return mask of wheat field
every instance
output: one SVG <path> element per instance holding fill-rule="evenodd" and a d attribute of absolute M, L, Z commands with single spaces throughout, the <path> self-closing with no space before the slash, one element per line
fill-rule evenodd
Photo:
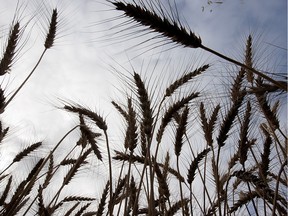
<path fill-rule="evenodd" d="M 161 46 L 172 45 L 192 52 L 197 48 L 218 58 L 223 69 L 227 71 L 226 77 L 218 76 L 224 86 L 209 86 L 206 81 L 216 76 L 213 62 L 206 61 L 177 71 L 169 83 L 161 83 L 161 77 L 152 78 L 136 70 L 128 69 L 128 75 L 121 73 L 116 67 L 112 67 L 121 82 L 125 83 L 121 98 L 111 99 L 111 105 L 119 118 L 108 121 L 104 106 L 101 113 L 80 103 L 62 99 L 57 109 L 75 118 L 73 125 L 48 147 L 41 141 L 32 142 L 20 149 L 0 168 L 0 215 L 73 215 L 77 216 L 108 215 L 264 215 L 287 215 L 287 116 L 283 118 L 283 107 L 287 101 L 287 74 L 278 74 L 261 67 L 254 59 L 257 53 L 256 40 L 253 34 L 248 34 L 242 46 L 244 51 L 241 55 L 242 61 L 221 53 L 208 46 L 209 42 L 202 40 L 200 36 L 191 30 L 178 19 L 176 5 L 171 4 L 169 10 L 159 1 L 136 1 L 108 0 L 103 2 L 109 9 L 103 13 L 116 12 L 121 15 L 99 22 L 104 23 L 121 19 L 120 23 L 108 30 L 120 38 L 124 35 L 130 37 L 139 34 L 148 37 L 152 33 L 151 40 L 143 39 L 145 43 L 151 43 L 152 49 L 156 49 L 158 45 L 150 41 L 161 38 Z M 57 52 L 57 40 L 61 26 L 61 13 L 56 6 L 48 12 L 45 29 L 45 35 L 38 59 L 19 86 L 12 93 L 7 94 L 4 84 L 0 86 L 1 99 L 0 140 L 3 150 L 8 139 L 17 138 L 3 117 L 12 104 L 21 96 L 20 92 L 33 82 L 32 77 L 41 72 L 39 68 L 50 52 Z M 14 64 L 26 42 L 22 40 L 29 26 L 22 19 L 17 9 L 6 35 L 0 38 L 3 48 L 0 63 L 0 75 L 3 80 L 14 70 Z M 81 178 L 91 172 L 97 172 L 104 167 L 103 175 L 87 186 Z M 97 196 L 83 195 L 78 188 L 85 187 L 91 190 L 97 190 Z M 117 146 L 113 135 L 115 126 L 120 124 L 122 136 L 117 139 Z M 229 64 L 235 71 L 228 71 L 225 63 Z M 21 173 L 23 167 L 30 171 Z M 56 128 L 62 125 L 50 125 Z M 69 148 L 64 147 L 69 143 Z M 169 48 L 164 52 L 170 52 Z"/>

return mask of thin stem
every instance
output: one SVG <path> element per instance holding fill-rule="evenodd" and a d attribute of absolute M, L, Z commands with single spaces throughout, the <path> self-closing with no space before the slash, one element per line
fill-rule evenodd
<path fill-rule="evenodd" d="M 133 151 L 130 151 L 129 163 L 128 168 L 128 172 L 127 172 L 128 174 L 125 186 L 126 186 L 126 195 L 124 207 L 124 215 L 127 215 L 127 211 L 130 209 L 127 209 L 129 194 L 129 189 L 130 179 L 131 167 L 131 163 L 132 165 L 131 159 L 133 155 Z"/>
<path fill-rule="evenodd" d="M 15 202 L 16 203 L 20 202 L 23 196 L 28 192 L 35 182 L 35 179 L 36 181 L 38 175 L 43 168 L 46 163 L 47 163 L 51 156 L 63 141 L 66 137 L 78 127 L 80 126 L 78 125 L 76 126 L 75 126 L 66 133 L 60 140 L 52 150 L 49 154 L 44 160 L 41 165 L 37 170 L 29 182 L 29 184 L 23 189 L 21 194 L 20 194 L 18 198 Z M 6 214 L 9 215 L 14 215 L 14 211 L 17 209 L 12 209 Z"/>
<path fill-rule="evenodd" d="M 279 82 L 264 74 L 256 70 L 255 69 L 248 66 L 235 60 L 224 55 L 205 46 L 204 45 L 200 45 L 200 49 L 201 48 L 209 52 L 214 54 L 215 55 L 228 61 L 244 68 L 251 71 L 255 74 L 269 81 L 274 84 L 281 89 L 285 91 L 287 91 L 287 86 L 286 86 Z"/>
<path fill-rule="evenodd" d="M 180 191 L 181 201 L 182 205 L 181 203 L 182 210 L 182 214 L 185 215 L 184 205 L 184 201 L 183 192 L 181 181 L 179 179 L 179 185 Z M 180 175 L 179 159 L 179 156 L 177 156 L 177 170 Z"/>
<path fill-rule="evenodd" d="M 8 100 L 4 105 L 2 109 L 4 110 L 13 99 L 18 93 L 26 83 L 35 71 L 36 69 L 39 65 L 44 56 L 45 52 L 46 54 L 47 49 L 45 48 L 36 64 L 32 70 L 26 78 L 14 93 Z"/>
<path fill-rule="evenodd" d="M 287 158 L 282 164 L 278 174 L 276 185 L 275 189 L 275 193 L 273 201 L 273 205 L 272 216 L 276 215 L 275 214 L 276 208 L 276 203 L 278 194 L 279 186 L 280 181 L 279 180 L 281 176 L 281 174 L 284 170 L 284 168 L 287 164 Z"/>
<path fill-rule="evenodd" d="M 109 168 L 109 177 L 110 181 L 109 182 L 110 186 L 109 190 L 110 188 L 110 200 L 112 200 L 113 192 L 113 190 L 112 185 L 113 187 L 112 180 L 112 176 L 113 178 L 112 171 L 112 163 L 110 151 L 109 142 L 107 131 L 108 130 L 104 130 L 105 140 L 106 138 L 106 144 L 108 156 Z M 110 215 L 112 216 L 113 214 L 112 210 L 111 212 L 110 210 Z"/>
<path fill-rule="evenodd" d="M 205 184 L 206 182 L 206 175 L 205 177 L 206 173 L 206 162 L 205 160 L 204 173 L 204 178 L 203 176 L 199 167 L 200 166 L 197 166 L 197 170 L 201 179 L 201 180 L 203 184 L 203 185 L 207 185 Z M 196 158 L 196 154 L 195 156 L 193 149 L 192 151 L 192 146 L 190 140 L 189 141 L 188 136 L 186 132 L 185 131 L 185 136 L 187 141 L 189 145 L 190 150 L 192 154 L 193 158 Z M 211 206 L 213 203 L 208 191 L 207 187 L 204 187 L 204 192 L 205 190 L 204 196 L 206 193 L 210 204 Z M 203 206 L 203 209 L 205 209 L 205 206 Z M 214 151 L 212 148 L 212 152 Z M 205 158 L 206 160 L 206 155 Z M 213 146 L 212 147 L 213 149 Z M 205 196 L 204 197 L 205 199 Z"/>
<path fill-rule="evenodd" d="M 26 210 L 23 215 L 24 216 L 28 213 L 29 209 L 30 209 L 37 199 L 39 195 L 38 192 L 35 197 L 32 202 L 31 202 L 29 206 Z M 51 176 L 55 176 L 54 175 L 60 167 L 62 165 L 58 164 L 60 165 L 56 165 L 54 168 L 53 166 L 53 169 L 54 170 Z M 74 146 L 72 150 L 65 156 L 64 160 L 68 158 L 68 157 L 73 151 L 77 146 L 78 145 Z M 39 176 L 36 180 L 37 181 L 41 178 L 46 175 L 48 171 Z M 43 190 L 45 189 L 44 187 Z"/>

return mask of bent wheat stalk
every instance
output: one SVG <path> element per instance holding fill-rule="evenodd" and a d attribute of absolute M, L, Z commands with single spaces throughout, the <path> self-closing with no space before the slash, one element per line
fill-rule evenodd
<path fill-rule="evenodd" d="M 191 31 L 188 32 L 182 25 L 175 22 L 172 23 L 169 19 L 164 16 L 162 17 L 158 16 L 154 11 L 149 11 L 145 6 L 141 6 L 124 2 L 116 1 L 108 1 L 114 5 L 116 10 L 123 11 L 125 16 L 130 18 L 134 21 L 140 24 L 149 28 L 154 32 L 158 32 L 163 36 L 170 39 L 175 43 L 179 44 L 185 47 L 196 48 L 200 48 L 230 62 L 248 70 L 248 71 L 253 73 L 269 81 L 282 90 L 287 91 L 287 84 L 275 80 L 261 72 L 260 72 L 249 66 L 224 55 L 218 52 L 203 45 L 201 38 L 197 36 Z"/>

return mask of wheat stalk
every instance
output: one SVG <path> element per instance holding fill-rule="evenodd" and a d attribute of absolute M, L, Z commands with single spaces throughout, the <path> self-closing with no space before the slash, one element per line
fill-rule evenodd
<path fill-rule="evenodd" d="M 241 94 L 239 94 L 241 91 L 242 83 L 244 79 L 245 72 L 243 68 L 241 68 L 241 69 L 236 77 L 233 81 L 233 84 L 231 90 L 231 101 L 235 103 Z"/>
<path fill-rule="evenodd" d="M 175 81 L 169 86 L 166 89 L 164 97 L 168 97 L 172 95 L 178 88 L 182 86 L 189 81 L 195 77 L 201 74 L 206 71 L 209 67 L 209 65 L 207 64 L 203 66 L 194 70 L 194 71 L 188 73 L 184 75 Z"/>
<path fill-rule="evenodd" d="M 132 105 L 131 98 L 129 98 L 128 101 L 128 119 L 127 124 L 128 124 L 126 132 L 125 141 L 125 145 L 126 149 L 128 147 L 131 152 L 133 152 L 137 145 L 137 137 L 138 137 L 136 121 L 136 113 L 133 108 Z"/>
<path fill-rule="evenodd" d="M 184 110 L 181 116 L 180 115 L 180 119 L 178 127 L 176 131 L 175 139 L 174 150 L 176 156 L 179 157 L 179 155 L 180 155 L 183 143 L 183 136 L 186 132 L 186 128 L 188 123 L 188 119 L 189 109 L 187 105 L 185 108 L 184 106 Z"/>
<path fill-rule="evenodd" d="M 239 160 L 243 167 L 244 167 L 246 159 L 247 161 L 248 144 L 248 137 L 249 128 L 251 113 L 251 108 L 250 101 L 247 102 L 247 103 L 245 115 L 243 121 L 243 122 L 241 125 L 239 143 L 238 141 L 239 149 L 238 151 L 239 155 Z"/>
<path fill-rule="evenodd" d="M 86 125 L 84 120 L 83 115 L 80 114 L 79 116 L 80 122 L 80 129 L 82 136 L 82 140 L 87 140 L 89 142 L 92 149 L 97 158 L 101 161 L 102 161 L 102 156 L 96 141 L 95 138 L 99 137 L 102 134 L 97 134 L 91 131 L 89 127 Z M 85 148 L 85 144 L 84 144 L 83 148 Z"/>
<path fill-rule="evenodd" d="M 132 21 L 136 22 L 143 26 L 150 28 L 154 32 L 158 32 L 163 36 L 170 39 L 175 43 L 178 43 L 185 47 L 196 48 L 200 48 L 209 52 L 232 63 L 237 65 L 248 70 L 261 77 L 269 81 L 275 85 L 282 90 L 287 91 L 287 83 L 282 83 L 271 78 L 263 73 L 258 71 L 251 67 L 226 56 L 218 52 L 203 45 L 201 39 L 194 34 L 191 30 L 189 32 L 182 26 L 175 21 L 172 22 L 167 18 L 165 16 L 161 17 L 154 11 L 150 11 L 144 6 L 140 6 L 136 4 L 132 4 L 123 2 L 110 0 L 110 2 L 114 5 L 116 10 L 123 11 L 126 17 L 132 18 Z"/>
<path fill-rule="evenodd" d="M 261 155 L 261 161 L 259 171 L 259 176 L 262 176 L 260 177 L 266 180 L 269 169 L 269 165 L 270 161 L 269 157 L 271 152 L 272 139 L 268 133 L 264 132 L 266 137 L 263 147 L 264 145 L 263 153 Z"/>
<path fill-rule="evenodd" d="M 172 24 L 166 17 L 162 18 L 158 16 L 154 13 L 150 11 L 143 7 L 137 5 L 116 1 L 111 3 L 116 7 L 116 10 L 120 10 L 124 12 L 126 16 L 131 18 L 135 21 L 139 23 L 144 26 L 147 26 L 153 30 L 160 33 L 164 36 L 170 38 L 173 42 L 180 43 L 185 46 L 195 48 L 200 47 L 201 43 L 201 39 L 191 32 L 187 32 L 185 28 L 181 26 L 179 26 L 175 23 Z"/>
<path fill-rule="evenodd" d="M 255 191 L 251 191 L 253 192 L 246 193 L 242 193 L 238 201 L 229 209 L 229 213 L 233 213 L 233 212 L 237 211 L 237 209 L 242 207 L 242 206 L 246 204 L 252 200 L 257 197 L 259 197 L 258 193 Z"/>
<path fill-rule="evenodd" d="M 29 195 L 32 189 L 35 184 L 35 179 L 38 174 L 42 168 L 41 166 L 44 160 L 44 158 L 41 158 L 35 165 L 26 178 L 19 184 L 10 201 L 5 207 L 3 210 L 5 212 L 2 214 L 7 215 L 11 215 L 16 214 L 17 211 L 19 211 L 23 204 L 23 202 L 27 202 L 24 198 Z"/>
<path fill-rule="evenodd" d="M 84 212 L 91 204 L 92 203 L 87 203 L 87 204 L 83 206 L 76 212 L 75 216 L 81 216 Z"/>
<path fill-rule="evenodd" d="M 249 35 L 246 42 L 245 59 L 245 63 L 248 67 L 252 68 L 253 66 L 253 61 L 252 44 L 252 37 L 249 33 Z M 254 75 L 253 77 L 253 72 L 249 71 L 251 70 L 246 70 L 246 75 L 248 82 L 253 83 Z"/>
<path fill-rule="evenodd" d="M 45 187 L 46 189 L 49 184 L 53 176 L 54 163 L 54 159 L 53 154 L 51 154 L 49 162 L 48 170 L 46 175 L 42 188 L 44 189 Z"/>
<path fill-rule="evenodd" d="M 98 206 L 97 213 L 96 215 L 99 216 L 103 215 L 106 202 L 107 194 L 108 196 L 109 185 L 109 181 L 108 181 L 105 186 L 101 197 L 100 202 Z"/>
<path fill-rule="evenodd" d="M 221 147 L 225 145 L 225 142 L 228 137 L 228 133 L 230 129 L 231 128 L 235 118 L 237 116 L 240 106 L 241 106 L 245 96 L 245 92 L 244 91 L 239 93 L 240 94 L 239 98 L 235 101 L 230 109 L 227 114 L 222 123 L 220 127 L 220 130 L 218 135 L 217 140 L 219 147 Z"/>
<path fill-rule="evenodd" d="M 101 116 L 94 112 L 89 110 L 88 109 L 83 107 L 79 105 L 78 107 L 71 105 L 64 105 L 63 109 L 64 109 L 68 111 L 89 117 L 92 121 L 94 121 L 97 126 L 104 131 L 108 130 L 107 129 L 107 125 L 105 121 Z"/>
<path fill-rule="evenodd" d="M 12 178 L 12 176 L 10 176 L 5 187 L 4 191 L 3 191 L 1 196 L 0 199 L 0 206 L 3 206 L 5 201 L 7 198 L 9 192 L 11 188 Z"/>
<path fill-rule="evenodd" d="M 80 205 L 80 202 L 75 203 L 67 212 L 66 212 L 64 216 L 70 216 L 73 211 Z"/>
<path fill-rule="evenodd" d="M 9 130 L 9 127 L 8 127 L 4 129 L 3 129 L 1 121 L 0 122 L 0 144 L 2 142 L 4 138 L 7 134 Z"/>
<path fill-rule="evenodd" d="M 55 37 L 56 33 L 57 23 L 57 18 L 58 14 L 57 13 L 57 9 L 54 9 L 52 15 L 49 30 L 47 34 L 46 40 L 45 43 L 45 48 L 36 64 L 29 74 L 8 100 L 2 108 L 2 112 L 14 98 L 27 82 L 35 71 L 39 65 L 43 58 L 47 50 L 52 47 Z"/>
<path fill-rule="evenodd" d="M 190 184 L 191 185 L 195 177 L 195 173 L 197 168 L 198 167 L 201 160 L 209 153 L 210 149 L 211 148 L 206 148 L 208 149 L 205 149 L 197 155 L 190 165 L 189 170 L 188 168 L 187 180 L 188 184 Z"/>
<path fill-rule="evenodd" d="M 4 75 L 5 74 L 10 71 L 15 55 L 17 43 L 19 39 L 20 26 L 20 22 L 16 22 L 13 27 L 14 28 L 11 28 L 10 32 L 6 49 L 0 62 L 0 76 Z"/>
<path fill-rule="evenodd" d="M 49 49 L 50 48 L 53 46 L 56 34 L 57 25 L 57 21 L 58 13 L 56 8 L 54 9 L 53 10 L 50 22 L 49 28 L 44 45 L 45 49 Z"/>
<path fill-rule="evenodd" d="M 140 103 L 140 105 L 142 112 L 142 118 L 144 130 L 145 133 L 148 137 L 150 139 L 153 126 L 152 127 L 153 121 L 153 117 L 150 99 L 149 98 L 148 93 L 145 87 L 144 83 L 141 79 L 140 75 L 134 72 L 133 78 L 137 87 L 137 91 Z"/>
<path fill-rule="evenodd" d="M 192 93 L 190 94 L 186 97 L 184 97 L 180 100 L 171 105 L 164 114 L 159 128 L 158 130 L 156 139 L 159 144 L 161 140 L 166 127 L 168 124 L 172 119 L 175 113 L 176 113 L 187 104 L 192 100 L 198 97 L 199 95 L 199 93 L 197 91 L 196 93 Z"/>
<path fill-rule="evenodd" d="M 41 185 L 39 185 L 38 192 L 38 215 L 46 215 L 48 214 L 49 216 L 50 212 L 45 207 L 43 199 L 43 187 L 42 189 Z"/>
<path fill-rule="evenodd" d="M 0 174 L 1 175 L 7 170 L 15 163 L 21 161 L 21 160 L 32 152 L 34 151 L 42 145 L 42 143 L 40 142 L 36 143 L 35 143 L 30 146 L 26 148 L 22 151 L 17 154 L 14 158 L 12 162 L 3 170 Z"/>
<path fill-rule="evenodd" d="M 90 153 L 91 153 L 92 149 L 91 148 L 89 149 L 83 153 L 84 154 L 80 156 L 76 162 L 69 171 L 65 177 L 64 177 L 62 186 L 67 185 L 75 175 L 83 163 Z"/>

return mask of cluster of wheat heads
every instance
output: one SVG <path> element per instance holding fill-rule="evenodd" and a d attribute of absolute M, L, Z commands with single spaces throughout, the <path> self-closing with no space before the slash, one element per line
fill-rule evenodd
<path fill-rule="evenodd" d="M 81 215 L 95 199 L 72 193 L 61 196 L 63 192 L 77 173 L 81 167 L 87 164 L 92 150 L 101 161 L 101 154 L 97 152 L 96 140 L 101 134 L 93 132 L 86 125 L 86 121 L 82 115 L 79 115 L 81 125 L 77 125 L 67 132 L 53 148 L 47 152 L 47 147 L 43 147 L 43 141 L 33 143 L 21 150 L 9 161 L 7 166 L 3 167 L 3 164 L 7 164 L 7 158 L 2 152 L 7 146 L 6 139 L 10 134 L 10 138 L 16 138 L 12 145 L 19 145 L 19 139 L 13 135 L 6 123 L 3 123 L 3 116 L 8 108 L 10 103 L 15 97 L 36 71 L 43 58 L 45 53 L 54 46 L 59 24 L 59 13 L 57 8 L 49 11 L 50 15 L 47 17 L 46 35 L 43 44 L 43 51 L 32 70 L 16 90 L 11 94 L 7 96 L 5 90 L 1 87 L 1 101 L 0 108 L 1 112 L 0 131 L 1 154 L 0 187 L 0 215 L 64 215 L 70 215 L 72 211 L 76 209 L 76 215 Z M 18 2 L 17 8 L 9 31 L 6 37 L 1 37 L 1 43 L 5 46 L 1 54 L 0 65 L 0 75 L 3 81 L 10 72 L 13 73 L 13 66 L 17 58 L 27 39 L 21 40 L 26 31 L 30 32 L 31 23 L 35 24 L 34 16 L 26 23 L 21 17 L 23 16 L 22 5 Z M 79 140 L 65 155 L 59 148 L 65 138 L 77 128 L 80 128 L 83 136 Z M 63 156 L 60 161 L 55 159 L 55 154 Z M 29 172 L 16 172 L 22 169 Z M 85 148 L 88 142 L 92 144 Z M 62 178 L 59 179 L 59 173 Z"/>
<path fill-rule="evenodd" d="M 244 55 L 245 62 L 240 62 L 223 55 L 203 45 L 201 39 L 192 32 L 183 27 L 173 15 L 165 16 L 167 11 L 158 3 L 139 1 L 135 1 L 131 3 L 124 1 L 109 1 L 115 9 L 122 12 L 121 18 L 127 18 L 127 29 L 136 29 L 135 34 L 142 35 L 143 31 L 156 33 L 155 38 L 163 37 L 164 43 L 173 43 L 194 49 L 199 48 L 203 49 L 238 66 L 238 73 L 232 78 L 227 95 L 228 101 L 217 104 L 213 107 L 202 97 L 200 91 L 191 92 L 186 95 L 178 95 L 176 100 L 172 98 L 184 86 L 196 76 L 200 76 L 210 67 L 206 64 L 192 72 L 187 72 L 168 87 L 157 104 L 152 105 L 153 93 L 149 93 L 148 84 L 143 81 L 138 73 L 134 70 L 132 77 L 134 97 L 127 97 L 126 106 L 113 102 L 114 106 L 124 118 L 127 126 L 125 133 L 124 146 L 125 151 L 115 151 L 114 160 L 123 161 L 123 178 L 119 178 L 118 185 L 122 186 L 124 177 L 126 182 L 123 189 L 123 194 L 118 203 L 124 210 L 125 214 L 172 215 L 178 213 L 184 215 L 232 215 L 241 213 L 257 215 L 285 215 L 287 211 L 287 176 L 286 172 L 287 158 L 287 136 L 285 132 L 286 128 L 286 119 L 278 119 L 278 109 L 281 102 L 273 99 L 280 95 L 287 96 L 287 84 L 286 77 L 276 76 L 276 80 L 270 75 L 256 68 L 254 62 L 253 37 L 249 35 L 246 42 L 246 49 Z M 197 110 L 199 123 L 203 131 L 197 135 L 203 136 L 202 142 L 193 143 L 196 134 L 190 134 L 195 123 L 191 117 Z M 189 157 L 183 151 L 186 145 L 190 151 Z M 162 138 L 168 133 L 168 138 Z M 200 195 L 198 189 L 202 187 Z M 159 148 L 162 152 L 159 157 Z M 172 134 L 168 128 L 172 128 Z"/>
<path fill-rule="evenodd" d="M 231 61 L 240 67 L 228 88 L 227 99 L 214 106 L 198 91 L 187 92 L 182 90 L 209 71 L 211 66 L 207 64 L 190 71 L 186 71 L 167 87 L 160 97 L 156 101 L 148 85 L 136 70 L 132 72 L 130 80 L 131 92 L 124 103 L 111 102 L 126 122 L 122 146 L 112 152 L 110 148 L 109 133 L 109 126 L 101 115 L 79 104 L 66 104 L 63 109 L 77 115 L 79 123 L 64 135 L 62 139 L 43 157 L 36 157 L 35 152 L 40 153 L 42 142 L 37 142 L 25 148 L 15 156 L 9 165 L 1 170 L 0 215 L 159 215 L 236 215 L 240 213 L 258 215 L 285 215 L 287 211 L 287 200 L 286 196 L 287 184 L 287 139 L 283 127 L 287 120 L 278 118 L 278 112 L 281 101 L 272 100 L 274 96 L 286 95 L 285 81 L 274 79 L 254 68 L 253 59 L 253 37 L 249 36 L 246 43 L 245 62 Z M 154 11 L 139 5 L 114 1 L 113 5 L 133 21 L 161 35 L 169 41 L 193 48 L 201 48 L 216 53 L 203 45 L 200 38 L 177 23 L 159 15 Z M 77 175 L 87 166 L 97 169 L 92 162 L 93 158 L 108 165 L 108 173 L 105 186 L 99 189 L 103 193 L 98 197 L 88 197 L 77 194 L 71 188 L 67 193 L 63 193 Z M 0 70 L 3 77 L 10 70 L 16 51 L 19 34 L 20 22 L 14 22 L 8 37 L 7 47 L 1 57 Z M 53 45 L 57 29 L 58 14 L 56 9 L 52 11 L 43 53 L 40 62 L 45 52 Z M 77 129 L 80 133 L 80 137 L 71 147 L 68 153 L 60 152 L 63 157 L 61 161 L 55 159 L 55 154 L 59 154 L 59 147 L 65 138 Z M 13 167 L 27 162 L 31 155 L 35 156 L 35 163 L 28 174 L 22 179 L 13 172 Z M 3 113 L 14 96 L 7 99 L 1 89 L 1 109 Z M 1 125 L 0 136 L 1 145 L 5 145 L 5 138 L 10 131 Z M 107 155 L 100 149 L 104 139 L 106 145 Z M 25 84 L 37 67 L 38 63 L 35 67 L 19 89 Z M 98 186 L 96 178 L 94 187 Z M 232 60 L 222 55 L 227 60 Z"/>

